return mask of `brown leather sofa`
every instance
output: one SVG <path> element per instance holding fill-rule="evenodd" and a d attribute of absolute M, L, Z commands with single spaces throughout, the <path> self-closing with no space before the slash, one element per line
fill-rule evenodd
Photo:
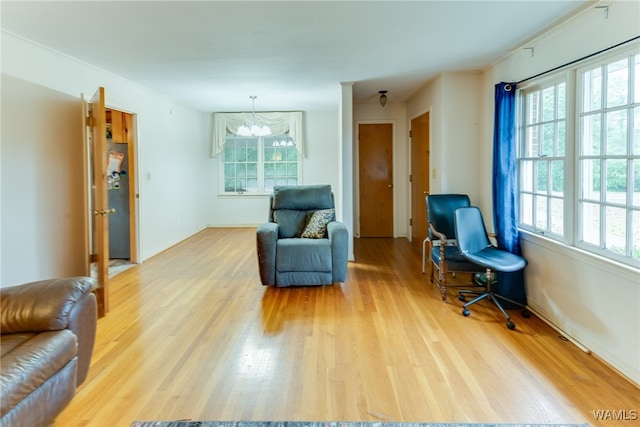
<path fill-rule="evenodd" d="M 85 277 L 43 280 L 12 287 L 0 288 L 0 366 L 0 426 L 48 426 L 73 397 L 77 387 L 85 380 L 89 367 L 95 339 L 97 319 L 97 305 L 94 293 L 95 283 L 93 279 Z"/>

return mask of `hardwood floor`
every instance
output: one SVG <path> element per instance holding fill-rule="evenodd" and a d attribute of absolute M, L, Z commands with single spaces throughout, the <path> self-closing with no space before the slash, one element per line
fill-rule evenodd
<path fill-rule="evenodd" d="M 300 288 L 264 288 L 259 282 L 255 249 L 255 228 L 208 229 L 111 279 L 111 312 L 100 320 L 90 374 L 69 405 L 56 420 L 55 426 L 129 426 L 133 420 L 308 420 L 521 423 L 588 423 L 601 426 L 638 425 L 638 421 L 596 421 L 593 410 L 625 411 L 630 418 L 640 407 L 640 390 L 592 355 L 584 353 L 536 318 L 524 319 L 514 310 L 515 331 L 508 330 L 500 313 L 485 302 L 474 308 L 469 319 L 462 316 L 459 300 L 441 303 L 439 292 L 421 272 L 420 253 L 405 239 L 356 239 L 356 262 L 349 264 L 347 281 L 341 285 Z"/>

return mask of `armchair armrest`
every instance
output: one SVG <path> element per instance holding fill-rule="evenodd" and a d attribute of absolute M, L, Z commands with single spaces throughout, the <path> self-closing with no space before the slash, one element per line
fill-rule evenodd
<path fill-rule="evenodd" d="M 258 227 L 256 232 L 258 264 L 261 282 L 264 285 L 275 285 L 275 271 L 276 249 L 279 227 L 277 223 L 270 222 L 262 224 Z"/>
<path fill-rule="evenodd" d="M 434 227 L 432 223 L 427 224 L 429 225 L 430 230 L 443 244 L 447 242 L 447 238 L 445 234 L 440 232 Z"/>
<path fill-rule="evenodd" d="M 92 292 L 95 287 L 95 281 L 87 277 L 76 277 L 72 278 L 52 279 L 34 282 L 12 287 L 0 288 L 0 301 L 2 309 L 0 316 L 0 327 L 3 333 L 36 332 L 68 329 L 71 318 L 71 314 L 78 302 L 86 295 Z"/>
<path fill-rule="evenodd" d="M 81 384 L 87 375 L 94 346 L 97 322 L 97 305 L 95 295 L 92 293 L 96 286 L 94 279 L 87 277 L 70 277 L 72 278 L 49 279 L 6 288 L 0 288 L 0 329 L 3 334 L 23 332 L 38 332 L 68 329 L 76 335 L 78 344 L 77 354 L 78 362 L 76 384 Z"/>
<path fill-rule="evenodd" d="M 332 255 L 332 278 L 333 282 L 345 282 L 347 274 L 348 244 L 349 235 L 347 227 L 343 223 L 336 221 L 328 222 L 327 229 L 328 237 L 330 242 Z"/>

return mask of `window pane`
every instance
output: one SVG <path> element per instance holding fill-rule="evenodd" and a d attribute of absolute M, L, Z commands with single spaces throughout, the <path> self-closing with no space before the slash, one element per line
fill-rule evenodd
<path fill-rule="evenodd" d="M 536 161 L 536 168 L 537 171 L 536 176 L 536 193 L 547 193 L 548 189 L 548 161 Z"/>
<path fill-rule="evenodd" d="M 540 128 L 538 126 L 534 126 L 527 129 L 526 141 L 525 148 L 525 157 L 538 157 L 538 147 L 539 143 L 538 138 Z"/>
<path fill-rule="evenodd" d="M 627 174 L 627 161 L 618 159 L 610 159 L 606 161 L 606 180 L 607 184 L 606 200 L 609 202 L 619 204 L 626 204 Z"/>
<path fill-rule="evenodd" d="M 296 177 L 297 179 L 298 171 L 298 164 L 296 163 L 289 163 L 288 166 L 288 172 L 289 176 Z"/>
<path fill-rule="evenodd" d="M 272 192 L 275 184 L 275 180 L 272 178 L 266 178 L 265 181 L 265 192 Z"/>
<path fill-rule="evenodd" d="M 627 151 L 627 110 L 620 110 L 606 113 L 607 126 L 606 143 L 606 154 L 611 155 L 626 155 Z"/>
<path fill-rule="evenodd" d="M 551 176 L 552 180 L 551 190 L 554 196 L 562 196 L 564 193 L 564 161 L 552 161 L 551 164 L 552 172 Z"/>
<path fill-rule="evenodd" d="M 239 162 L 245 162 L 247 158 L 246 157 L 246 145 L 247 144 L 243 143 L 242 144 L 238 144 L 238 146 L 236 149 L 236 161 Z"/>
<path fill-rule="evenodd" d="M 534 124 L 540 122 L 539 115 L 539 92 L 534 92 L 527 95 L 527 109 L 528 113 L 527 118 L 527 124 Z"/>
<path fill-rule="evenodd" d="M 582 111 L 585 112 L 593 111 L 601 108 L 602 96 L 601 92 L 602 90 L 602 72 L 601 67 L 583 73 L 583 81 L 582 88 L 583 100 Z"/>
<path fill-rule="evenodd" d="M 247 148 L 247 161 L 250 162 L 257 162 L 258 160 L 258 148 L 252 144 L 250 144 Z"/>
<path fill-rule="evenodd" d="M 581 155 L 600 155 L 601 135 L 601 125 L 600 114 L 584 116 L 582 119 L 582 134 L 583 138 L 582 140 Z"/>
<path fill-rule="evenodd" d="M 619 61 L 607 65 L 607 107 L 613 107 L 623 105 L 627 103 L 628 96 L 628 80 L 629 76 L 628 63 L 628 59 L 626 58 Z"/>
<path fill-rule="evenodd" d="M 582 239 L 584 242 L 600 246 L 600 205 L 589 203 L 582 203 Z"/>
<path fill-rule="evenodd" d="M 225 192 L 231 192 L 235 191 L 235 179 L 233 178 L 225 178 L 224 180 L 224 184 Z"/>
<path fill-rule="evenodd" d="M 563 120 L 558 123 L 558 133 L 557 148 L 557 152 L 556 156 L 561 157 L 565 156 L 566 148 L 565 149 L 566 143 L 566 124 Z"/>
<path fill-rule="evenodd" d="M 553 198 L 549 201 L 551 201 L 551 214 L 550 216 L 551 220 L 551 224 L 550 231 L 556 234 L 563 235 L 564 227 L 564 204 L 562 199 Z"/>
<path fill-rule="evenodd" d="M 287 155 L 286 159 L 289 161 L 296 161 L 297 163 L 298 157 L 298 153 L 295 147 L 288 147 L 287 150 Z"/>
<path fill-rule="evenodd" d="M 237 163 L 236 166 L 236 176 L 239 177 L 243 178 L 246 177 L 246 164 L 242 163 Z"/>
<path fill-rule="evenodd" d="M 288 178 L 287 181 L 287 185 L 297 185 L 297 178 Z"/>
<path fill-rule="evenodd" d="M 636 107 L 634 110 L 634 119 L 633 140 L 633 154 L 640 155 L 640 107 Z M 640 87 L 640 81 L 638 81 L 637 87 Z M 640 74 L 637 79 L 640 80 Z"/>
<path fill-rule="evenodd" d="M 247 177 L 253 178 L 257 178 L 258 174 L 258 164 L 256 163 L 247 163 Z"/>
<path fill-rule="evenodd" d="M 264 166 L 264 171 L 265 177 L 270 177 L 270 178 L 275 176 L 275 167 L 273 163 L 265 163 Z"/>
<path fill-rule="evenodd" d="M 543 230 L 548 230 L 547 223 L 548 225 L 547 216 L 547 197 L 543 196 L 535 196 L 536 212 L 536 222 L 535 226 Z"/>
<path fill-rule="evenodd" d="M 581 161 L 582 183 L 582 197 L 586 199 L 595 200 L 600 200 L 600 194 L 601 183 L 600 176 L 600 160 L 585 159 Z"/>
<path fill-rule="evenodd" d="M 247 179 L 247 191 L 252 192 L 257 192 L 258 190 L 258 180 L 254 178 L 251 178 Z"/>
<path fill-rule="evenodd" d="M 548 123 L 543 126 L 543 145 L 541 154 L 544 156 L 554 156 L 555 134 L 555 123 Z"/>
<path fill-rule="evenodd" d="M 521 175 L 521 186 L 523 191 L 533 192 L 533 161 L 528 160 L 526 161 L 521 161 L 521 165 L 520 169 Z"/>
<path fill-rule="evenodd" d="M 640 261 L 640 211 L 634 210 L 632 213 L 632 257 Z"/>
<path fill-rule="evenodd" d="M 224 177 L 226 178 L 231 177 L 235 177 L 235 164 L 231 163 L 225 163 L 224 166 Z"/>
<path fill-rule="evenodd" d="M 606 231 L 606 238 L 605 247 L 619 254 L 626 255 L 626 209 L 622 208 L 606 207 L 605 211 Z"/>
<path fill-rule="evenodd" d="M 533 226 L 533 196 L 530 194 L 521 194 L 520 198 L 522 204 L 520 212 L 521 212 L 521 222 L 526 225 Z"/>
<path fill-rule="evenodd" d="M 236 181 L 236 191 L 241 192 L 245 192 L 246 190 L 246 179 L 244 178 L 237 178 Z"/>
<path fill-rule="evenodd" d="M 633 189 L 632 202 L 635 207 L 640 207 L 640 159 L 634 159 L 632 163 L 633 171 Z"/>
<path fill-rule="evenodd" d="M 564 119 L 566 114 L 566 87 L 565 83 L 563 83 L 558 85 L 558 105 L 557 118 L 560 119 Z"/>
<path fill-rule="evenodd" d="M 231 162 L 235 161 L 235 140 L 231 139 L 232 138 L 227 137 L 226 141 L 225 139 L 224 152 L 223 150 L 224 161 Z"/>
<path fill-rule="evenodd" d="M 542 94 L 543 110 L 543 116 L 542 121 L 552 121 L 555 117 L 555 87 L 551 87 L 543 90 Z"/>

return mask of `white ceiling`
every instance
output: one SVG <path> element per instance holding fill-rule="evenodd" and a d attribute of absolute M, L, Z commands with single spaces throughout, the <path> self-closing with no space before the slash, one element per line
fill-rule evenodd
<path fill-rule="evenodd" d="M 545 29 L 586 6 L 589 0 L 407 1 L 67 1 L 1 1 L 2 28 L 152 89 L 180 103 L 202 111 L 245 111 L 251 109 L 250 95 L 257 95 L 256 110 L 332 110 L 339 104 L 340 82 L 354 82 L 354 102 L 376 102 L 378 90 L 388 90 L 389 102 L 402 102 L 438 73 L 443 71 L 480 69 L 492 63 Z"/>

